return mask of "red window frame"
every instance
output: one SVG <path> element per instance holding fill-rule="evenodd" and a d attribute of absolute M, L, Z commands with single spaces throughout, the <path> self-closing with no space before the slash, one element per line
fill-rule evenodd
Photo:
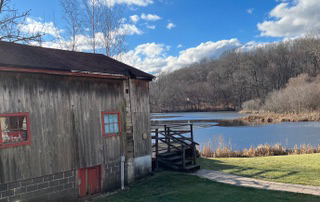
<path fill-rule="evenodd" d="M 102 112 L 101 114 L 102 124 L 102 128 L 103 136 L 107 138 L 107 137 L 111 137 L 120 135 L 122 131 L 120 119 L 120 112 Z M 106 115 L 107 114 L 117 114 L 118 116 L 118 126 L 119 132 L 117 133 L 110 133 L 106 134 L 105 127 L 104 119 L 104 115 Z"/>
<path fill-rule="evenodd" d="M 2 132 L 1 123 L 0 124 L 0 148 L 5 148 L 17 146 L 22 146 L 31 144 L 31 137 L 30 126 L 30 122 L 29 113 L 27 112 L 22 112 L 20 113 L 14 113 L 0 114 L 0 117 L 6 117 L 21 116 L 26 117 L 27 133 L 27 141 L 15 143 L 3 144 L 2 136 Z"/>

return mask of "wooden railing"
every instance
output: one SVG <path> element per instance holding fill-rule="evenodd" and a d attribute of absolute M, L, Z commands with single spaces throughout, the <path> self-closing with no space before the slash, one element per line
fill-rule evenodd
<path fill-rule="evenodd" d="M 158 158 L 160 153 L 160 144 L 166 145 L 166 148 L 162 148 L 161 152 L 170 152 L 174 149 L 175 151 L 179 151 L 181 153 L 182 161 L 182 167 L 185 168 L 186 164 L 186 150 L 190 149 L 191 154 L 192 164 L 196 166 L 196 146 L 199 143 L 194 142 L 193 124 L 173 124 L 169 125 L 158 125 L 152 126 L 152 139 L 155 140 L 153 147 L 155 147 L 155 154 L 156 170 L 159 166 L 159 162 Z"/>

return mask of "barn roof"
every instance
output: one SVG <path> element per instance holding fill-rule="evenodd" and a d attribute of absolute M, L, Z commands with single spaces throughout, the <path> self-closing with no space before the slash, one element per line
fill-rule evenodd
<path fill-rule="evenodd" d="M 0 66 L 10 70 L 23 70 L 32 70 L 32 72 L 45 72 L 43 71 L 51 72 L 72 73 L 98 75 L 122 76 L 139 79 L 152 80 L 154 76 L 118 61 L 102 54 L 97 54 L 55 49 L 32 46 L 0 41 Z"/>

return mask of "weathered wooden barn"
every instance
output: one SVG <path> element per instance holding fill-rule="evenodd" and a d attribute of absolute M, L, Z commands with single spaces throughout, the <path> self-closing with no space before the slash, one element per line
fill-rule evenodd
<path fill-rule="evenodd" d="M 123 183 L 127 184 L 150 173 L 151 169 L 151 144 L 150 129 L 149 84 L 153 76 L 101 54 L 86 53 L 36 47 L 6 42 L 0 42 L 0 192 L 0 202 L 17 201 L 70 201 L 98 193 L 120 188 Z"/>

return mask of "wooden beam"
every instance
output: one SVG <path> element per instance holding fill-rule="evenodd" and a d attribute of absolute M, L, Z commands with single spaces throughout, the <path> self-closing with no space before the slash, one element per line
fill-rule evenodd
<path fill-rule="evenodd" d="M 88 73 L 71 72 L 67 71 L 51 70 L 38 69 L 24 68 L 6 67 L 0 66 L 0 71 L 14 72 L 33 73 L 47 74 L 56 75 L 63 75 L 68 76 L 85 77 L 100 78 L 115 79 L 127 79 L 127 77 L 125 76 L 120 76 L 106 75 L 102 73 L 101 74 L 97 73 L 98 74 Z"/>

